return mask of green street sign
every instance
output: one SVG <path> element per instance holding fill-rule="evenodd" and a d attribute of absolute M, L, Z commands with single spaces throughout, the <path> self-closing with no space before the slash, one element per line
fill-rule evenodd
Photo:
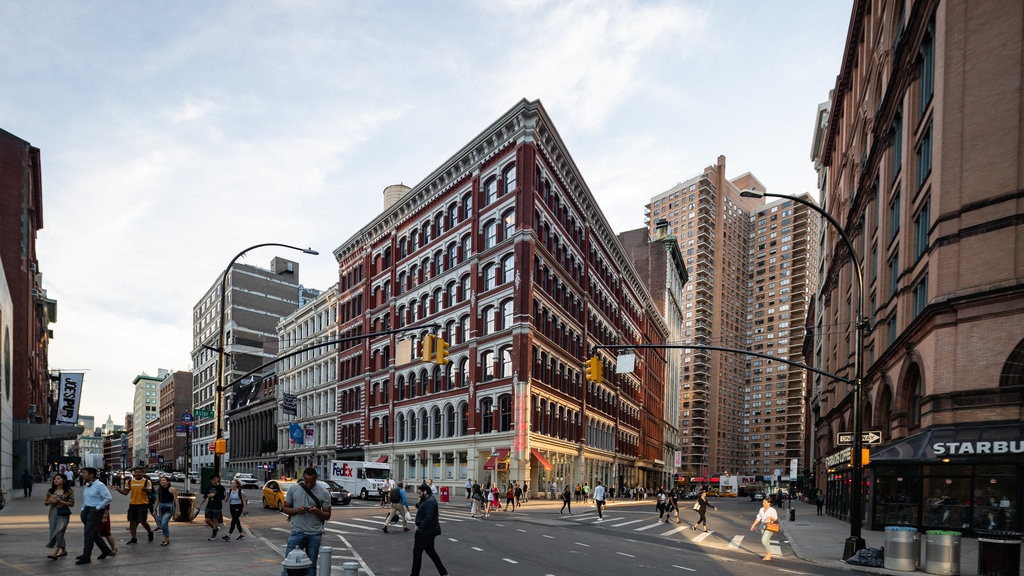
<path fill-rule="evenodd" d="M 194 417 L 199 418 L 212 418 L 216 415 L 213 410 L 196 409 L 193 412 Z"/>

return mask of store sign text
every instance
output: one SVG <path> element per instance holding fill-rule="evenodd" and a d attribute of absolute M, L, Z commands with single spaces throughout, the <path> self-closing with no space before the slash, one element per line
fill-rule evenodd
<path fill-rule="evenodd" d="M 1024 453 L 1024 441 L 974 441 L 970 442 L 942 442 L 932 444 L 932 450 L 935 456 L 958 455 Z"/>

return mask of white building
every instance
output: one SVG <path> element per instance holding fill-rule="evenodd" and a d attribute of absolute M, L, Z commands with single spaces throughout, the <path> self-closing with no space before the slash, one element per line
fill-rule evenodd
<path fill-rule="evenodd" d="M 168 373 L 167 369 L 158 369 L 158 375 L 154 377 L 144 373 L 136 376 L 132 383 L 135 388 L 133 403 L 133 454 L 132 465 L 143 464 L 149 462 L 149 440 L 148 423 L 157 419 L 159 414 L 159 386 Z M 92 426 L 86 426 L 87 433 L 92 434 Z"/>

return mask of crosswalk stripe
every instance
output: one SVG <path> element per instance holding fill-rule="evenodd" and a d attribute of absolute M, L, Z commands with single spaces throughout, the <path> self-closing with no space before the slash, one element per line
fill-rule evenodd
<path fill-rule="evenodd" d="M 666 532 L 660 534 L 660 536 L 667 537 L 684 530 L 688 528 L 685 526 L 680 526 Z"/>
<path fill-rule="evenodd" d="M 740 549 L 741 545 L 745 535 L 737 535 L 733 537 L 728 546 L 731 549 Z"/>
<path fill-rule="evenodd" d="M 651 524 L 651 525 L 635 528 L 634 527 L 634 531 L 644 531 L 652 529 L 658 527 L 660 523 Z"/>
<path fill-rule="evenodd" d="M 702 541 L 706 539 L 713 533 L 711 532 L 703 532 L 693 539 L 695 540 L 693 541 L 700 542 L 704 542 Z"/>
<path fill-rule="evenodd" d="M 646 519 L 639 519 L 635 520 L 624 522 L 618 524 L 614 524 L 613 527 L 620 527 L 640 522 L 642 522 Z"/>

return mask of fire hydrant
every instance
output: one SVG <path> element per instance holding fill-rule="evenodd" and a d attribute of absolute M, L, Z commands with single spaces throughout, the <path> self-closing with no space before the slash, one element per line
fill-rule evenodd
<path fill-rule="evenodd" d="M 287 555 L 282 564 L 288 576 L 304 576 L 313 563 L 307 555 L 304 550 L 298 549 L 294 549 Z"/>

